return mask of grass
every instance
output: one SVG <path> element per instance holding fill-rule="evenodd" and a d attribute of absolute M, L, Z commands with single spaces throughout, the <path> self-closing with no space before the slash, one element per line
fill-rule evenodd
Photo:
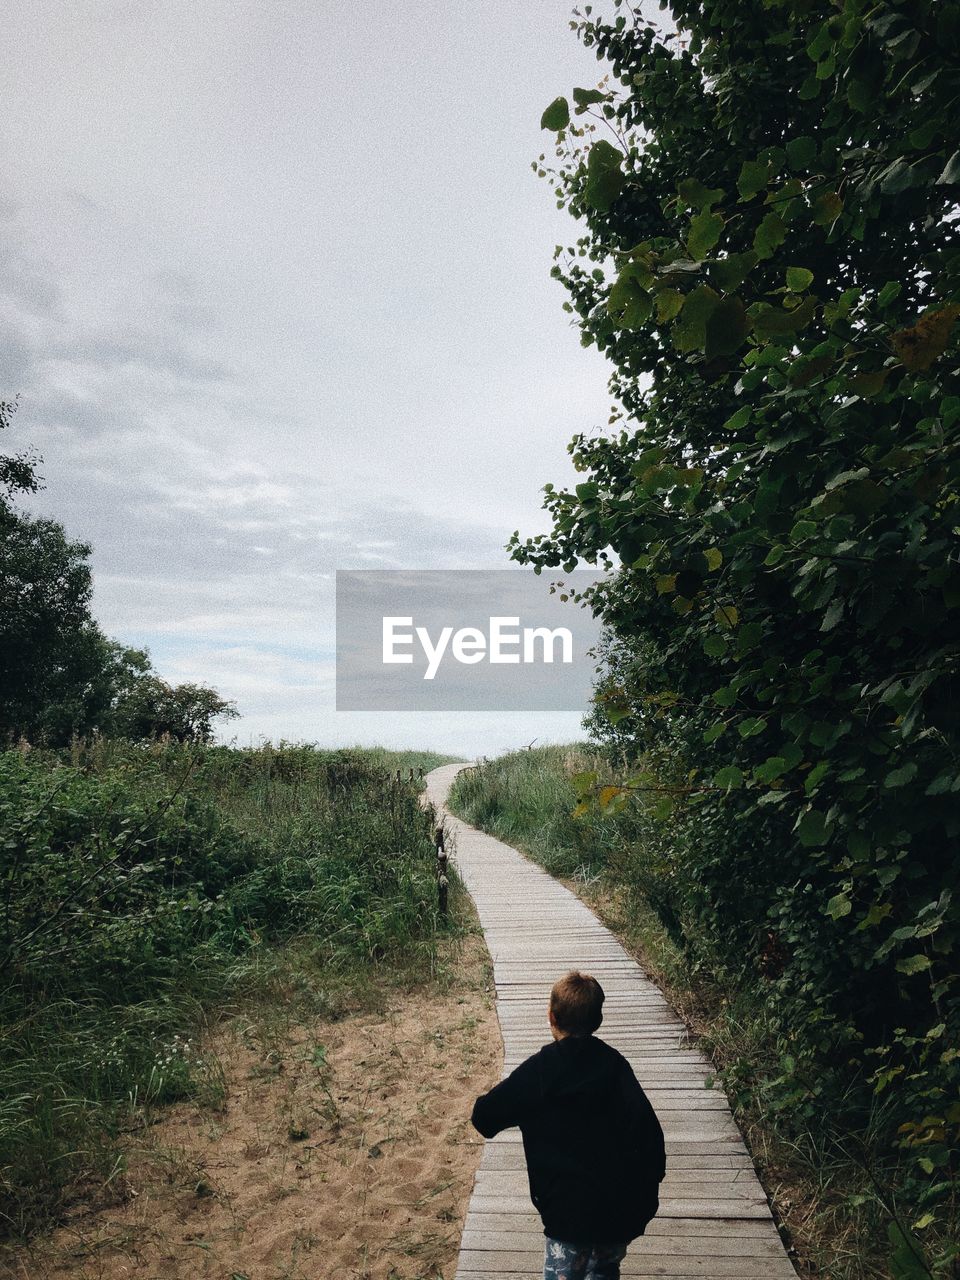
<path fill-rule="evenodd" d="M 444 1275 L 455 1254 L 457 1233 L 481 1143 L 469 1139 L 467 1118 L 474 1094 L 496 1081 L 500 1044 L 490 993 L 493 979 L 472 904 L 457 880 L 451 886 L 452 930 L 437 935 L 432 975 L 413 962 L 379 967 L 370 1007 L 345 1002 L 335 1017 L 313 1016 L 310 1000 L 275 992 L 218 1021 L 200 1038 L 206 1054 L 222 1064 L 228 1097 L 225 1107 L 202 1106 L 195 1097 L 171 1108 L 147 1108 L 119 1142 L 124 1162 L 108 1192 L 117 1191 L 108 1204 L 88 1195 L 68 1208 L 62 1229 L 0 1252 L 14 1275 L 85 1277 L 170 1270 L 180 1276 L 199 1263 L 221 1275 L 305 1277 L 316 1274 L 317 1260 L 306 1255 L 310 1241 L 324 1249 L 327 1273 L 383 1275 L 392 1262 L 398 1275 Z M 277 948 L 294 973 L 299 963 L 296 946 Z M 206 1248 L 193 1265 L 183 1249 Z"/>
<path fill-rule="evenodd" d="M 107 1195 L 118 1172 L 117 1138 L 163 1103 L 190 1096 L 215 1109 L 223 1099 L 222 1066 L 199 1048 L 211 1019 L 246 1007 L 305 1009 L 327 1018 L 382 1002 L 384 982 L 412 980 L 436 971 L 438 939 L 449 926 L 437 913 L 434 852 L 414 770 L 431 768 L 445 758 L 425 752 L 333 751 L 286 745 L 245 749 L 97 741 L 58 754 L 25 749 L 0 753 L 0 1231 L 20 1238 L 52 1224 L 76 1196 Z"/>

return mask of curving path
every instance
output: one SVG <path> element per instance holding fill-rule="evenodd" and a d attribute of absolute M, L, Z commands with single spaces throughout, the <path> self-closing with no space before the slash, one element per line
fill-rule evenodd
<path fill-rule="evenodd" d="M 460 765 L 446 765 L 427 775 L 426 791 L 453 838 L 453 860 L 476 905 L 494 967 L 498 1013 L 504 1041 L 504 1075 L 548 1040 L 546 1004 L 553 981 L 569 968 L 581 968 L 599 978 L 606 995 L 604 1020 L 600 1035 L 627 1056 L 660 1119 L 666 1137 L 667 1173 L 661 1188 L 659 1214 L 630 1249 L 622 1268 L 623 1276 L 664 1276 L 684 1280 L 797 1280 L 723 1092 L 703 1087 L 711 1068 L 659 990 L 595 915 L 571 892 L 513 848 L 459 820 L 443 805 Z M 530 1202 L 519 1131 L 511 1129 L 486 1143 L 469 1204 L 456 1275 L 458 1280 L 537 1280 L 542 1274 L 543 1238 L 541 1223 Z"/>

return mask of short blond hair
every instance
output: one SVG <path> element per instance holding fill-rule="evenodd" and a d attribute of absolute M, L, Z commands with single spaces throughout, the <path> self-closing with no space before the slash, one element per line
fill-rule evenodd
<path fill-rule="evenodd" d="M 602 1006 L 605 998 L 603 990 L 598 981 L 592 976 L 574 970 L 567 973 L 554 984 L 550 998 L 550 1008 L 557 1028 L 570 1036 L 588 1036 L 598 1029 L 602 1021 Z"/>

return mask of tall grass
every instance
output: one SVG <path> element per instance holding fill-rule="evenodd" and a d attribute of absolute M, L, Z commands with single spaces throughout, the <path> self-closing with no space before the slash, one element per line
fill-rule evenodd
<path fill-rule="evenodd" d="M 578 772 L 608 769 L 605 760 L 583 744 L 568 744 L 521 751 L 485 762 L 458 774 L 450 800 L 464 819 L 523 849 L 555 875 L 587 878 L 600 872 L 623 848 L 626 828 L 631 825 L 630 815 L 622 815 L 617 823 L 595 809 L 574 817 L 578 797 L 571 779 Z"/>
<path fill-rule="evenodd" d="M 370 988 L 370 975 L 431 965 L 439 929 L 431 832 L 409 772 L 442 761 L 433 754 L 325 750 L 287 745 L 245 749 L 97 741 L 58 754 L 31 750 L 0 752 L 0 1229 L 22 1235 L 55 1218 L 71 1194 L 88 1183 L 104 1184 L 116 1167 L 115 1134 L 149 1106 L 202 1091 L 215 1101 L 219 1074 L 196 1048 L 205 1010 L 223 1007 L 270 987 L 275 995 L 311 1000 L 314 1008 L 336 1013 L 350 990 Z"/>

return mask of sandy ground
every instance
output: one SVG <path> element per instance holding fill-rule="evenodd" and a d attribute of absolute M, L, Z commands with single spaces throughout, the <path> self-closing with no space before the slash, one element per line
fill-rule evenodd
<path fill-rule="evenodd" d="M 122 1203 L 101 1210 L 79 1204 L 61 1229 L 0 1269 L 18 1280 L 185 1280 L 196 1277 L 226 1280 L 445 1280 L 453 1276 L 464 1215 L 483 1141 L 468 1123 L 474 1097 L 498 1079 L 502 1049 L 482 942 L 474 934 L 465 941 L 452 985 L 445 992 L 388 992 L 386 1013 L 352 1015 L 339 1021 L 266 1027 L 240 1019 L 217 1032 L 209 1045 L 222 1067 L 225 1094 L 219 1106 L 177 1105 L 161 1111 L 153 1125 L 128 1141 Z"/>

